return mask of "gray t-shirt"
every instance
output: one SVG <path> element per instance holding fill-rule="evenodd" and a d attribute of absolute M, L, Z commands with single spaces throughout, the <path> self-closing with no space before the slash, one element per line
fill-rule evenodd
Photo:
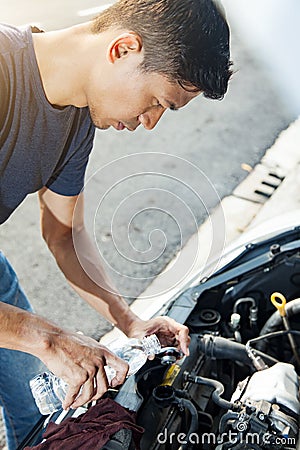
<path fill-rule="evenodd" d="M 0 223 L 4 222 L 28 194 L 36 191 L 45 186 L 57 193 L 68 196 L 80 194 L 84 184 L 84 176 L 90 152 L 92 148 L 95 129 L 91 121 L 88 108 L 78 108 L 71 106 L 60 109 L 55 108 L 49 104 L 45 96 L 33 47 L 31 27 L 22 30 L 6 25 L 0 25 Z"/>

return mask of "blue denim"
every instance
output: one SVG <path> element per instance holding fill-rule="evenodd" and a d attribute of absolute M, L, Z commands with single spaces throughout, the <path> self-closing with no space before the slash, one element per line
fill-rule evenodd
<path fill-rule="evenodd" d="M 40 418 L 41 416 L 35 404 L 29 385 L 29 380 L 38 373 L 44 370 L 44 367 L 40 360 L 33 356 L 22 352 L 0 348 L 0 404 L 2 411 L 6 429 L 7 446 L 9 450 L 15 450 Z M 28 311 L 32 312 L 32 308 L 19 284 L 16 274 L 5 256 L 0 251 L 0 301 L 10 304 Z"/>

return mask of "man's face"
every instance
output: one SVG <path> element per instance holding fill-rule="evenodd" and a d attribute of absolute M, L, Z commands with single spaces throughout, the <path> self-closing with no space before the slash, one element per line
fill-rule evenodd
<path fill-rule="evenodd" d="M 153 129 L 167 108 L 176 110 L 182 107 L 199 94 L 194 92 L 189 92 L 185 90 L 177 83 L 172 83 L 162 75 L 157 73 L 144 73 L 139 70 L 137 63 L 132 66 L 118 67 L 106 85 L 105 91 L 97 89 L 97 82 L 91 83 L 87 97 L 88 105 L 90 109 L 91 116 L 95 126 L 101 129 L 106 129 L 112 126 L 117 130 L 127 129 L 133 132 L 141 123 L 147 131 Z"/>

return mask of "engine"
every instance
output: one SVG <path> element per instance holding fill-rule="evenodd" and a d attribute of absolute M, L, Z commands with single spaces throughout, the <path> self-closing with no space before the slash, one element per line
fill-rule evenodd
<path fill-rule="evenodd" d="M 169 347 L 153 361 L 149 361 L 137 376 L 134 391 L 140 400 L 137 409 L 137 422 L 146 429 L 142 441 L 142 450 L 213 449 L 219 450 L 258 449 L 297 449 L 299 430 L 299 379 L 300 361 L 299 357 L 300 267 L 299 240 L 294 245 L 283 240 L 274 246 L 274 242 L 266 243 L 251 254 L 246 252 L 238 261 L 221 270 L 217 274 L 182 293 L 173 304 L 169 312 L 170 317 L 186 322 L 191 334 L 190 356 L 179 360 Z M 288 299 L 285 306 L 282 293 Z"/>
<path fill-rule="evenodd" d="M 215 447 L 219 450 L 232 448 L 241 449 L 248 449 L 250 444 L 253 448 L 271 449 L 276 448 L 291 448 L 292 443 L 295 447 L 297 438 L 299 407 L 298 394 L 299 388 L 298 377 L 293 366 L 285 363 L 277 363 L 272 367 L 256 373 L 239 384 L 231 399 L 233 408 L 223 415 L 220 421 L 218 441 L 221 444 Z"/>

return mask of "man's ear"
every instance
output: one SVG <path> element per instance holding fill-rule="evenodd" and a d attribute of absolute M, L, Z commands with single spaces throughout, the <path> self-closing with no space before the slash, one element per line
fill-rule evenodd
<path fill-rule="evenodd" d="M 125 57 L 132 53 L 139 53 L 142 49 L 142 41 L 141 37 L 137 34 L 133 32 L 127 32 L 129 33 L 124 33 L 118 36 L 112 41 L 110 43 L 107 50 L 107 57 L 109 62 L 113 63 L 120 59 Z"/>

